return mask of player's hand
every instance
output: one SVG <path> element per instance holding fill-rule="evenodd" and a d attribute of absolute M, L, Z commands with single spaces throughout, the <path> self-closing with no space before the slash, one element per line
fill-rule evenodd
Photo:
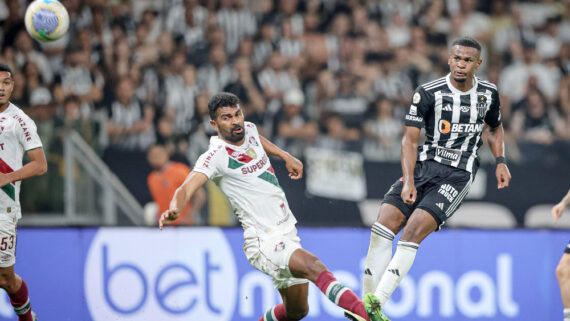
<path fill-rule="evenodd" d="M 552 207 L 551 212 L 553 220 L 555 223 L 560 218 L 566 206 L 561 202 Z"/>
<path fill-rule="evenodd" d="M 300 179 L 302 177 L 303 173 L 303 165 L 301 161 L 294 157 L 290 155 L 288 155 L 284 160 L 286 161 L 285 165 L 289 173 L 289 177 L 294 180 Z"/>
<path fill-rule="evenodd" d="M 414 184 L 412 183 L 407 183 L 405 182 L 401 193 L 401 197 L 405 204 L 411 205 L 415 203 L 417 196 L 417 191 Z"/>
<path fill-rule="evenodd" d="M 498 184 L 498 189 L 502 189 L 508 187 L 511 179 L 511 175 L 509 170 L 505 163 L 501 163 L 497 165 L 496 170 L 496 176 Z"/>
<path fill-rule="evenodd" d="M 0 174 L 0 187 L 2 187 L 11 183 L 9 176 L 9 175 L 1 173 Z"/>
<path fill-rule="evenodd" d="M 159 228 L 161 231 L 165 223 L 168 223 L 173 221 L 177 219 L 179 215 L 179 210 L 177 209 L 172 208 L 162 213 L 162 214 L 159 220 Z"/>

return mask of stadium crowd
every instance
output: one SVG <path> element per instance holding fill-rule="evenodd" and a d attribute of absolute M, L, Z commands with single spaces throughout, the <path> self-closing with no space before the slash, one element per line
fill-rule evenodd
<path fill-rule="evenodd" d="M 298 157 L 309 146 L 361 152 L 368 161 L 399 161 L 403 114 L 417 85 L 448 74 L 448 44 L 461 34 L 476 37 L 484 46 L 479 77 L 499 85 L 509 160 L 522 162 L 540 157 L 551 151 L 570 150 L 570 1 L 560 1 L 390 0 L 221 0 L 217 1 L 181 0 L 60 0 L 69 11 L 72 27 L 65 37 L 53 43 L 41 44 L 32 40 L 25 31 L 23 17 L 27 0 L 0 0 L 0 62 L 10 65 L 15 72 L 16 84 L 12 100 L 35 120 L 48 157 L 51 179 L 45 182 L 46 186 L 61 185 L 63 155 L 62 142 L 69 130 L 76 130 L 101 155 L 107 150 L 145 151 L 155 144 L 164 145 L 173 156 L 192 164 L 206 148 L 213 130 L 209 125 L 207 103 L 210 96 L 219 91 L 233 92 L 240 97 L 247 120 L 257 124 L 265 136 Z"/>

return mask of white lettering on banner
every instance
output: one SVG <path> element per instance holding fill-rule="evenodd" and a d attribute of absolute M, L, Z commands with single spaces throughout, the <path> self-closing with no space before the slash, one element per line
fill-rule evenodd
<path fill-rule="evenodd" d="M 238 280 L 234 257 L 227 240 L 221 229 L 192 229 L 191 233 L 186 229 L 159 231 L 127 229 L 99 229 L 90 246 L 85 265 L 84 279 L 85 297 L 93 321 L 120 320 L 130 321 L 141 320 L 159 320 L 163 321 L 196 320 L 226 321 L 231 319 L 235 308 Z"/>
<path fill-rule="evenodd" d="M 239 300 L 238 304 L 240 316 L 250 318 L 256 318 L 255 303 L 255 294 L 261 294 L 261 298 L 262 306 L 266 307 L 270 307 L 275 305 L 277 301 L 275 296 L 276 292 L 274 286 L 270 277 L 260 271 L 254 270 L 244 275 L 241 279 L 239 290 Z"/>
<path fill-rule="evenodd" d="M 366 182 L 364 173 L 363 156 L 359 153 L 316 148 L 309 148 L 305 150 L 306 170 L 306 181 L 307 191 L 313 195 L 331 198 L 355 201 L 363 200 L 366 196 Z"/>
<path fill-rule="evenodd" d="M 456 307 L 461 315 L 471 318 L 484 317 L 496 317 L 499 309 L 501 314 L 513 319 L 519 315 L 519 305 L 513 299 L 513 286 L 512 282 L 513 274 L 512 256 L 508 254 L 497 255 L 496 280 L 485 272 L 476 270 L 469 271 L 461 275 L 454 286 L 452 277 L 442 271 L 430 271 L 419 277 L 417 291 L 412 277 L 408 275 L 402 281 L 397 289 L 400 293 L 399 300 L 390 299 L 385 307 L 386 314 L 394 318 L 406 317 L 413 313 L 413 309 L 417 304 L 417 315 L 421 317 L 430 317 L 434 316 L 453 317 L 456 313 Z M 432 308 L 434 298 L 439 298 L 439 313 L 433 313 Z M 472 290 L 477 290 L 480 294 L 479 299 L 475 300 L 471 297 Z"/>

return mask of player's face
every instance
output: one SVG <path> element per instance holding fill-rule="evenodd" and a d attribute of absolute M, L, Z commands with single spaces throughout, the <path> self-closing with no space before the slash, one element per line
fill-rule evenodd
<path fill-rule="evenodd" d="M 218 133 L 221 138 L 233 144 L 240 143 L 243 141 L 245 132 L 244 131 L 244 117 L 241 109 L 238 104 L 238 106 L 234 106 L 222 107 L 217 110 L 217 115 L 215 120 L 211 120 L 210 123 Z"/>
<path fill-rule="evenodd" d="M 0 107 L 8 103 L 14 87 L 14 81 L 12 77 L 11 73 L 10 73 L 6 71 L 0 71 Z"/>
<path fill-rule="evenodd" d="M 463 83 L 468 79 L 472 79 L 476 70 L 478 69 L 482 61 L 480 58 L 480 54 L 476 48 L 455 45 L 452 48 L 448 63 L 449 63 L 450 67 L 451 75 L 454 80 L 459 83 Z"/>

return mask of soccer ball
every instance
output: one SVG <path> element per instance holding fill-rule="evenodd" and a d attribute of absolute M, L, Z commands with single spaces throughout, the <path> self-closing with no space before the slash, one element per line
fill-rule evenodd
<path fill-rule="evenodd" d="M 63 5 L 57 0 L 35 0 L 26 8 L 25 19 L 25 24 L 27 31 L 31 37 L 40 42 L 48 42 L 56 40 L 65 35 L 69 27 L 69 16 L 67 11 Z"/>

